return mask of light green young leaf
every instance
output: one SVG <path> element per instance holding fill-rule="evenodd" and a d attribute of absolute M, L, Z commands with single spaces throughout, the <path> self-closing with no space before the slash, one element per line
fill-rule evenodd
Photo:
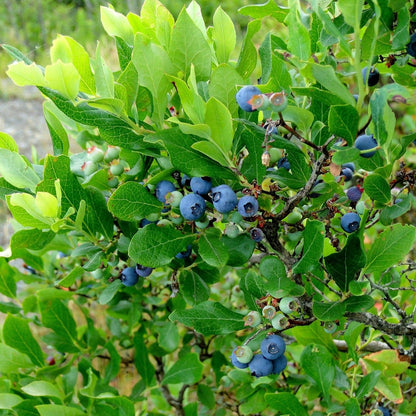
<path fill-rule="evenodd" d="M 0 393 L 0 409 L 4 409 L 11 410 L 16 406 L 23 401 L 23 398 L 17 395 L 18 394 L 4 393 Z"/>
<path fill-rule="evenodd" d="M 261 26 L 261 20 L 253 20 L 248 24 L 246 33 L 237 63 L 236 69 L 243 79 L 248 78 L 256 67 L 257 61 L 257 50 L 252 40 L 253 36 L 260 30 Z"/>
<path fill-rule="evenodd" d="M 200 141 L 193 144 L 192 143 L 192 148 L 197 150 L 205 155 L 210 158 L 214 160 L 223 166 L 228 166 L 229 163 L 224 156 L 224 155 L 221 151 L 216 145 L 209 141 Z"/>
<path fill-rule="evenodd" d="M 134 42 L 134 35 L 133 30 L 127 18 L 122 14 L 117 12 L 111 8 L 102 6 L 100 7 L 101 21 L 104 28 L 109 35 L 114 37 L 115 36 L 119 37 L 131 46 Z"/>
<path fill-rule="evenodd" d="M 97 45 L 94 65 L 94 69 L 96 88 L 98 96 L 104 98 L 114 98 L 114 80 L 113 75 L 111 71 L 105 62 L 101 55 L 100 44 L 98 43 Z"/>
<path fill-rule="evenodd" d="M 234 25 L 230 17 L 223 10 L 220 5 L 216 10 L 214 14 L 213 19 L 214 30 L 213 32 L 214 46 L 218 62 L 219 63 L 227 63 L 229 59 L 230 55 L 234 49 L 236 42 L 236 34 L 235 30 Z"/>
<path fill-rule="evenodd" d="M 34 63 L 32 63 L 29 65 L 23 62 L 24 61 L 21 61 L 10 64 L 6 73 L 9 78 L 18 86 L 47 86 L 48 84 L 40 67 Z"/>
<path fill-rule="evenodd" d="M 62 391 L 60 391 L 56 385 L 47 381 L 39 380 L 38 381 L 34 381 L 21 388 L 27 394 L 31 396 L 39 396 L 54 397 L 58 398 L 62 400 L 64 399 L 64 395 Z"/>
<path fill-rule="evenodd" d="M 310 37 L 307 29 L 300 20 L 298 9 L 297 10 L 298 4 L 295 2 L 291 2 L 290 12 L 285 19 L 285 22 L 288 28 L 289 32 L 288 40 L 287 44 L 290 52 L 295 56 L 301 61 L 306 61 L 309 59 L 311 52 L 310 41 Z"/>
<path fill-rule="evenodd" d="M 57 61 L 56 63 L 46 66 L 45 71 L 45 78 L 47 82 L 48 87 L 58 91 L 63 94 L 66 98 L 71 99 L 75 99 L 78 93 L 80 84 L 81 77 L 75 67 L 72 63 L 64 63 L 61 61 Z"/>
<path fill-rule="evenodd" d="M 347 0 L 338 0 L 337 5 L 341 12 L 347 24 L 354 28 L 358 25 L 359 28 L 364 2 L 364 0 L 357 0 L 353 1 Z"/>
<path fill-rule="evenodd" d="M 85 416 L 85 413 L 79 409 L 74 407 L 70 407 L 66 405 L 47 404 L 43 405 L 39 405 L 35 406 L 36 410 L 39 412 L 40 416 Z"/>
<path fill-rule="evenodd" d="M 2 132 L 0 132 L 0 148 L 6 149 L 11 151 L 14 152 L 18 153 L 18 147 L 16 143 L 12 137 L 6 133 Z"/>

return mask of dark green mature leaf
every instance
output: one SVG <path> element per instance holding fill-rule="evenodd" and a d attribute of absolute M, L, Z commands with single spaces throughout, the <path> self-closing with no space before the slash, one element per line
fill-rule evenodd
<path fill-rule="evenodd" d="M 152 364 L 149 359 L 148 354 L 149 354 L 147 349 L 142 331 L 137 331 L 134 335 L 133 341 L 135 349 L 134 354 L 134 363 L 136 368 L 138 372 L 141 376 L 145 386 L 150 386 L 155 376 L 155 370 Z"/>
<path fill-rule="evenodd" d="M 252 39 L 255 34 L 260 30 L 261 26 L 261 20 L 254 20 L 249 22 L 247 26 L 247 31 L 243 41 L 243 43 L 237 63 L 236 69 L 242 77 L 244 79 L 249 77 L 256 67 L 257 57 L 257 50 L 254 44 Z"/>
<path fill-rule="evenodd" d="M 313 379 L 319 389 L 324 394 L 324 398 L 328 399 L 330 390 L 335 377 L 335 365 L 332 354 L 321 344 L 313 344 L 307 346 L 302 353 L 300 360 L 301 365 L 307 375 Z"/>
<path fill-rule="evenodd" d="M 15 271 L 7 262 L 4 258 L 0 258 L 0 293 L 10 298 L 16 298 L 16 282 L 14 278 Z"/>
<path fill-rule="evenodd" d="M 178 327 L 173 323 L 168 321 L 166 322 L 161 322 L 156 328 L 158 335 L 158 342 L 161 348 L 168 352 L 172 352 L 176 350 L 179 346 L 179 344 L 181 339 L 179 333 Z"/>
<path fill-rule="evenodd" d="M 345 139 L 348 145 L 352 145 L 357 135 L 359 119 L 359 115 L 354 106 L 348 105 L 334 105 L 330 107 L 328 119 L 330 133 Z"/>
<path fill-rule="evenodd" d="M 380 215 L 380 223 L 386 226 L 391 224 L 392 220 L 399 217 L 409 211 L 412 205 L 413 197 L 410 193 L 408 196 L 400 197 L 401 201 L 397 202 L 390 206 L 386 206 L 381 210 Z"/>
<path fill-rule="evenodd" d="M 291 393 L 285 392 L 281 392 L 277 393 L 266 393 L 265 399 L 269 406 L 273 409 L 279 411 L 279 414 L 294 416 L 308 416 L 308 412 L 301 404 L 295 395 Z"/>
<path fill-rule="evenodd" d="M 3 339 L 6 344 L 22 353 L 27 355 L 36 366 L 42 367 L 44 363 L 43 353 L 38 343 L 32 334 L 27 320 L 8 314 L 4 322 L 2 331 L 3 335 Z"/>
<path fill-rule="evenodd" d="M 147 267 L 151 267 L 155 268 L 169 264 L 176 255 L 178 253 L 185 250 L 190 243 L 195 239 L 195 235 L 183 234 L 174 228 L 168 227 L 161 227 L 154 224 L 150 224 L 145 227 L 138 230 L 131 240 L 129 248 L 129 257 L 135 262 Z"/>
<path fill-rule="evenodd" d="M 113 215 L 118 218 L 125 221 L 132 221 L 141 219 L 153 213 L 159 213 L 163 207 L 163 204 L 159 201 L 142 185 L 136 182 L 129 181 L 123 184 L 117 188 L 108 201 L 108 208 Z"/>
<path fill-rule="evenodd" d="M 344 301 L 346 308 L 347 311 L 352 312 L 363 312 L 367 311 L 374 306 L 375 301 L 374 300 L 371 296 L 367 295 L 363 295 L 359 296 L 352 296 L 348 298 Z"/>
<path fill-rule="evenodd" d="M 42 324 L 46 327 L 51 329 L 61 338 L 67 343 L 72 344 L 72 345 L 77 342 L 76 335 L 76 323 L 71 313 L 68 308 L 60 299 L 52 298 L 43 298 L 39 300 L 39 305 Z"/>
<path fill-rule="evenodd" d="M 261 275 L 265 277 L 268 280 L 272 280 L 278 278 L 287 277 L 287 272 L 284 264 L 278 257 L 269 255 L 262 258 L 259 269 Z"/>
<path fill-rule="evenodd" d="M 397 25 L 394 31 L 392 42 L 392 46 L 393 50 L 400 50 L 404 49 L 409 41 L 409 23 L 410 19 L 409 10 L 407 7 L 402 7 L 398 10 L 397 17 Z"/>
<path fill-rule="evenodd" d="M 302 255 L 301 259 L 297 262 L 293 268 L 293 273 L 304 273 L 309 271 L 313 269 L 316 265 L 322 255 L 323 248 L 324 242 L 325 231 L 324 224 L 319 221 L 312 220 L 308 220 L 306 224 L 305 228 L 303 232 L 304 246 Z"/>
<path fill-rule="evenodd" d="M 254 250 L 256 243 L 251 239 L 249 235 L 245 234 L 241 234 L 235 238 L 231 238 L 225 235 L 221 236 L 221 241 L 226 248 L 228 254 L 228 258 L 227 265 L 235 267 L 244 265 L 250 258 Z"/>
<path fill-rule="evenodd" d="M 385 178 L 378 174 L 374 173 L 369 175 L 365 178 L 363 186 L 366 193 L 373 201 L 378 202 L 384 204 L 391 200 L 391 193 L 389 184 Z"/>
<path fill-rule="evenodd" d="M 316 300 L 313 304 L 313 313 L 315 317 L 322 321 L 333 321 L 338 320 L 342 318 L 344 314 L 346 309 L 346 305 L 341 302 L 316 302 Z"/>
<path fill-rule="evenodd" d="M 266 294 L 265 283 L 264 279 L 260 276 L 253 270 L 248 270 L 246 274 L 241 277 L 239 284 L 240 289 L 243 291 L 246 302 L 249 309 L 257 311 L 258 307 L 256 303 L 256 299 L 260 299 Z"/>
<path fill-rule="evenodd" d="M 294 55 L 301 61 L 306 61 L 309 59 L 311 52 L 310 36 L 309 35 L 308 30 L 302 23 L 300 19 L 298 9 L 296 3 L 290 3 L 290 10 L 285 20 L 289 31 L 288 42 L 288 48 L 290 52 Z"/>
<path fill-rule="evenodd" d="M 12 251 L 19 249 L 42 250 L 45 246 L 53 240 L 56 235 L 53 231 L 44 231 L 37 229 L 25 229 L 17 232 L 12 235 L 11 241 L 11 245 Z"/>
<path fill-rule="evenodd" d="M 169 56 L 176 70 L 184 73 L 185 78 L 188 78 L 191 70 L 191 66 L 194 66 L 197 81 L 203 81 L 207 80 L 211 72 L 211 49 L 206 38 L 203 35 L 201 31 L 190 17 L 186 9 L 183 8 L 178 17 L 173 29 L 172 34 L 169 51 Z"/>
<path fill-rule="evenodd" d="M 172 128 L 160 131 L 148 138 L 152 141 L 161 141 L 164 145 L 169 153 L 170 159 L 172 164 L 175 168 L 191 177 L 194 176 L 209 176 L 213 178 L 230 179 L 234 178 L 235 176 L 230 169 L 223 167 L 211 159 L 192 148 L 193 144 L 199 141 L 192 136 L 182 133 L 179 128 Z"/>
<path fill-rule="evenodd" d="M 350 322 L 344 334 L 344 338 L 347 343 L 349 355 L 357 365 L 359 361 L 359 358 L 356 349 L 357 340 L 364 329 L 365 328 L 364 324 L 361 324 L 357 322 Z"/>
<path fill-rule="evenodd" d="M 199 361 L 199 355 L 195 353 L 189 353 L 179 358 L 167 371 L 162 381 L 162 385 L 171 384 L 178 384 L 182 383 L 187 384 L 193 384 L 198 382 L 202 377 L 203 364 Z"/>
<path fill-rule="evenodd" d="M 18 192 L 21 192 L 21 190 L 7 182 L 3 177 L 0 177 L 0 199 L 4 201 L 6 196 L 7 195 Z"/>
<path fill-rule="evenodd" d="M 205 301 L 209 298 L 210 291 L 209 287 L 203 278 L 198 272 L 198 268 L 193 268 L 181 271 L 179 276 L 180 292 L 185 299 L 187 303 L 193 306 Z"/>
<path fill-rule="evenodd" d="M 69 146 L 68 135 L 65 129 L 58 118 L 56 116 L 48 107 L 48 102 L 45 102 L 43 108 L 45 119 L 51 136 L 54 153 L 55 156 L 62 154 L 68 155 Z"/>
<path fill-rule="evenodd" d="M 358 400 L 362 399 L 363 398 L 372 392 L 379 379 L 381 375 L 381 371 L 377 370 L 373 371 L 372 371 L 361 379 L 355 394 Z"/>
<path fill-rule="evenodd" d="M 367 254 L 367 259 L 365 271 L 369 273 L 375 273 L 382 272 L 388 268 L 404 259 L 404 258 L 411 248 L 416 236 L 416 230 L 413 226 L 409 225 L 394 224 L 390 228 L 386 229 L 378 235 Z"/>
<path fill-rule="evenodd" d="M 218 268 L 222 267 L 227 263 L 228 257 L 228 253 L 225 247 L 220 238 L 222 234 L 220 230 L 215 228 L 207 230 L 200 236 L 199 241 L 199 253 L 202 258 L 205 262 L 211 266 Z"/>
<path fill-rule="evenodd" d="M 338 286 L 343 292 L 347 292 L 348 290 L 349 283 L 354 280 L 357 273 L 361 268 L 365 266 L 366 258 L 362 247 L 361 238 L 355 234 L 351 234 L 348 238 L 346 244 L 343 249 L 339 252 L 334 253 L 324 258 L 325 263 L 327 270 Z"/>
<path fill-rule="evenodd" d="M 207 301 L 199 304 L 192 309 L 178 310 L 174 311 L 168 318 L 172 321 L 178 321 L 185 325 L 193 328 L 204 335 L 223 335 L 243 329 L 244 327 L 243 315 L 230 310 L 218 302 Z"/>

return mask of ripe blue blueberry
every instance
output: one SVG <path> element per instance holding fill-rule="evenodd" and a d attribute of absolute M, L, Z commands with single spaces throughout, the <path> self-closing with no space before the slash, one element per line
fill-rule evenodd
<path fill-rule="evenodd" d="M 374 135 L 368 135 L 364 134 L 357 137 L 354 144 L 354 147 L 358 149 L 367 152 L 361 153 L 360 152 L 360 156 L 367 158 L 370 158 L 375 155 L 376 151 L 377 151 L 375 148 L 379 145 L 378 144 L 376 140 L 373 136 Z M 371 149 L 374 149 L 373 151 L 367 151 Z"/>
<path fill-rule="evenodd" d="M 233 351 L 230 357 L 232 365 L 233 365 L 238 368 L 243 369 L 248 367 L 248 363 L 242 363 L 238 360 L 236 354 L 235 356 L 235 351 L 236 351 L 238 347 L 236 347 Z"/>
<path fill-rule="evenodd" d="M 341 172 L 341 176 L 344 176 L 345 180 L 348 181 L 352 179 L 353 175 L 353 171 L 347 167 L 343 168 L 342 168 Z"/>
<path fill-rule="evenodd" d="M 199 195 L 194 193 L 190 193 L 183 197 L 180 203 L 179 207 L 181 214 L 186 220 L 193 221 L 197 220 L 202 217 L 204 213 L 206 208 L 206 204 L 204 199 Z"/>
<path fill-rule="evenodd" d="M 191 254 L 192 250 L 192 246 L 190 243 L 187 247 L 187 249 L 178 253 L 177 253 L 175 257 L 179 259 L 183 259 L 188 258 Z"/>
<path fill-rule="evenodd" d="M 239 213 L 244 217 L 250 217 L 255 216 L 258 210 L 259 206 L 257 199 L 255 197 L 248 195 L 241 197 L 238 203 L 237 208 Z"/>
<path fill-rule="evenodd" d="M 273 363 L 271 360 L 267 359 L 261 354 L 256 354 L 249 363 L 248 366 L 253 376 L 258 377 L 270 375 L 273 371 Z"/>
<path fill-rule="evenodd" d="M 365 82 L 367 82 L 368 86 L 372 86 L 376 85 L 379 81 L 380 77 L 379 71 L 375 68 L 371 68 L 368 75 L 368 81 L 367 79 L 367 75 L 368 67 L 364 67 L 362 70 L 362 75 L 364 83 Z"/>
<path fill-rule="evenodd" d="M 287 358 L 283 355 L 278 358 L 272 361 L 273 365 L 273 369 L 272 373 L 275 374 L 280 374 L 287 366 Z"/>
<path fill-rule="evenodd" d="M 275 334 L 271 334 L 266 337 L 261 343 L 260 348 L 262 354 L 266 359 L 271 360 L 276 359 L 284 354 L 286 346 L 283 338 Z"/>
<path fill-rule="evenodd" d="M 391 414 L 390 410 L 386 408 L 383 406 L 378 406 L 378 410 L 380 410 L 381 411 L 383 416 L 391 416 Z"/>
<path fill-rule="evenodd" d="M 255 111 L 252 106 L 248 101 L 252 99 L 254 95 L 259 95 L 262 93 L 261 92 L 257 87 L 250 85 L 242 87 L 237 93 L 236 96 L 236 100 L 241 109 L 248 112 L 252 112 Z"/>
<path fill-rule="evenodd" d="M 352 212 L 344 214 L 341 218 L 341 226 L 343 230 L 349 233 L 351 233 L 355 231 L 359 228 L 360 224 L 360 220 L 361 220 L 359 215 L 353 212 Z"/>
<path fill-rule="evenodd" d="M 356 202 L 360 200 L 362 193 L 361 189 L 359 187 L 355 186 L 350 188 L 346 191 L 346 195 L 349 200 L 353 202 Z"/>
<path fill-rule="evenodd" d="M 407 50 L 406 48 L 407 53 L 413 57 L 416 57 L 416 33 L 413 33 L 410 37 L 410 41 L 407 45 Z"/>
<path fill-rule="evenodd" d="M 341 168 L 349 168 L 353 173 L 355 170 L 355 164 L 352 162 L 347 162 L 349 163 L 342 164 Z"/>
<path fill-rule="evenodd" d="M 132 286 L 136 284 L 138 280 L 138 275 L 136 272 L 134 267 L 126 267 L 121 273 L 120 279 L 123 285 L 128 286 Z"/>
<path fill-rule="evenodd" d="M 260 228 L 256 227 L 250 230 L 250 235 L 251 239 L 255 241 L 255 242 L 259 242 L 264 238 L 264 234 L 262 230 Z"/>
<path fill-rule="evenodd" d="M 155 194 L 156 198 L 161 202 L 165 203 L 165 198 L 168 193 L 175 191 L 175 185 L 171 182 L 167 180 L 162 180 L 156 185 Z"/>
<path fill-rule="evenodd" d="M 212 185 L 211 179 L 208 177 L 192 177 L 190 181 L 190 186 L 192 191 L 197 194 L 202 195 L 207 195 L 208 193 L 211 189 Z"/>
<path fill-rule="evenodd" d="M 150 275 L 152 273 L 153 269 L 154 268 L 144 266 L 140 264 L 136 264 L 135 271 L 139 277 L 146 277 Z"/>
<path fill-rule="evenodd" d="M 286 157 L 282 157 L 282 158 L 278 160 L 277 164 L 277 168 L 283 168 L 289 171 L 290 169 L 290 163 Z"/>
<path fill-rule="evenodd" d="M 212 188 L 212 199 L 213 205 L 216 210 L 221 213 L 227 213 L 233 210 L 237 204 L 237 197 L 234 191 L 227 185 L 223 184 L 216 187 Z"/>

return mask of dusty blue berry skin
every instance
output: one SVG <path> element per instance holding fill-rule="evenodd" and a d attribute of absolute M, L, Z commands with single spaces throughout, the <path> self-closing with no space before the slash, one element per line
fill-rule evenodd
<path fill-rule="evenodd" d="M 177 253 L 175 257 L 179 259 L 183 259 L 187 258 L 191 255 L 192 251 L 192 245 L 190 244 L 186 247 L 188 248 L 184 251 Z"/>
<path fill-rule="evenodd" d="M 353 162 L 349 162 L 344 164 L 340 167 L 343 169 L 344 168 L 348 168 L 353 172 L 355 172 L 355 164 Z"/>
<path fill-rule="evenodd" d="M 244 217 L 250 217 L 255 216 L 258 210 L 259 206 L 258 201 L 252 196 L 248 195 L 241 197 L 238 203 L 237 208 L 239 213 Z"/>
<path fill-rule="evenodd" d="M 273 363 L 273 374 L 280 374 L 287 366 L 287 357 L 286 359 L 285 355 L 281 355 L 280 357 L 272 361 Z"/>
<path fill-rule="evenodd" d="M 248 366 L 250 370 L 252 375 L 256 377 L 268 376 L 269 375 L 273 372 L 273 363 L 271 360 L 267 359 L 261 354 L 256 354 L 249 363 Z"/>
<path fill-rule="evenodd" d="M 367 82 L 368 86 L 374 86 L 379 82 L 380 76 L 379 72 L 376 68 L 372 68 L 369 73 Z M 362 73 L 363 81 L 366 82 L 367 74 L 368 67 L 364 67 L 362 70 Z"/>
<path fill-rule="evenodd" d="M 212 199 L 213 205 L 216 210 L 221 213 L 227 213 L 231 211 L 236 207 L 237 203 L 237 197 L 234 191 L 227 185 L 223 184 L 216 187 L 212 188 L 211 193 L 212 191 Z"/>
<path fill-rule="evenodd" d="M 204 199 L 199 195 L 194 193 L 190 193 L 185 196 L 181 199 L 179 207 L 181 214 L 186 220 L 193 221 L 197 220 L 202 217 L 204 213 L 206 208 L 206 204 Z"/>
<path fill-rule="evenodd" d="M 120 279 L 123 285 L 128 286 L 133 286 L 137 283 L 139 275 L 136 272 L 134 267 L 127 267 L 121 272 L 121 276 Z"/>
<path fill-rule="evenodd" d="M 352 179 L 353 175 L 353 171 L 351 169 L 347 168 L 343 168 L 341 171 L 341 176 L 344 176 L 345 180 L 348 181 Z"/>
<path fill-rule="evenodd" d="M 355 231 L 359 228 L 360 224 L 360 217 L 357 213 L 349 212 L 351 213 L 344 214 L 341 218 L 341 226 L 344 231 L 348 233 L 351 233 Z"/>
<path fill-rule="evenodd" d="M 200 177 L 192 177 L 190 181 L 190 186 L 192 191 L 197 194 L 202 195 L 207 195 L 210 190 L 211 190 L 212 184 L 211 179 L 207 177 L 204 178 Z"/>
<path fill-rule="evenodd" d="M 153 269 L 154 268 L 146 267 L 140 264 L 136 264 L 135 271 L 139 277 L 146 277 L 150 275 L 152 273 Z"/>
<path fill-rule="evenodd" d="M 383 416 L 391 416 L 390 410 L 386 408 L 383 406 L 378 406 L 378 410 L 380 410 L 382 412 Z"/>
<path fill-rule="evenodd" d="M 261 92 L 257 87 L 250 85 L 242 87 L 237 93 L 236 96 L 236 100 L 241 109 L 247 112 L 251 112 L 255 111 L 252 107 L 248 102 L 255 95 L 261 94 Z"/>
<path fill-rule="evenodd" d="M 290 169 L 290 163 L 287 159 L 286 157 L 282 157 L 282 158 L 278 160 L 277 164 L 277 168 L 281 168 L 281 167 L 289 171 Z"/>
<path fill-rule="evenodd" d="M 264 238 L 264 234 L 262 230 L 261 229 L 256 227 L 250 230 L 250 235 L 251 239 L 255 241 L 256 242 L 260 242 Z"/>
<path fill-rule="evenodd" d="M 354 144 L 354 147 L 360 150 L 365 150 L 372 149 L 378 146 L 378 144 L 376 140 L 373 136 L 374 135 L 365 135 L 365 134 L 357 137 Z M 373 151 L 360 154 L 360 156 L 367 158 L 369 158 L 375 155 L 376 151 L 376 150 Z"/>
<path fill-rule="evenodd" d="M 416 57 L 416 33 L 413 33 L 410 38 L 410 42 L 407 45 L 407 50 L 406 48 L 407 53 L 413 57 Z"/>
<path fill-rule="evenodd" d="M 274 360 L 278 358 L 284 354 L 286 348 L 286 344 L 281 336 L 273 334 L 267 336 L 261 343 L 260 348 L 262 355 L 269 360 Z"/>
<path fill-rule="evenodd" d="M 360 200 L 361 198 L 362 193 L 358 187 L 355 186 L 350 188 L 346 191 L 346 195 L 349 200 L 353 202 L 356 202 Z"/>
<path fill-rule="evenodd" d="M 155 194 L 156 198 L 161 202 L 165 203 L 165 197 L 167 193 L 172 192 L 176 189 L 174 184 L 171 182 L 167 180 L 162 180 L 156 185 Z"/>
<path fill-rule="evenodd" d="M 238 368 L 242 369 L 247 368 L 249 364 L 247 363 L 242 363 L 239 361 L 238 360 L 235 354 L 235 350 L 237 349 L 234 349 L 230 357 L 232 365 L 233 365 Z"/>

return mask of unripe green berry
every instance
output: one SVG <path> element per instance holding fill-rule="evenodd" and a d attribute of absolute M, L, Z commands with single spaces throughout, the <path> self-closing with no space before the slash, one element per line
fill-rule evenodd
<path fill-rule="evenodd" d="M 336 323 L 332 321 L 327 321 L 329 322 L 324 322 L 323 327 L 324 331 L 327 333 L 332 334 L 336 331 L 338 327 Z"/>
<path fill-rule="evenodd" d="M 270 320 L 276 315 L 276 309 L 271 305 L 265 305 L 267 306 L 263 307 L 262 312 L 263 317 Z"/>
<path fill-rule="evenodd" d="M 270 106 L 272 110 L 272 111 L 279 112 L 283 111 L 287 106 L 288 105 L 288 101 L 286 95 L 284 91 L 280 92 L 278 92 L 274 93 L 269 96 Z"/>
<path fill-rule="evenodd" d="M 245 326 L 255 327 L 259 325 L 262 321 L 261 314 L 257 311 L 251 311 L 243 318 L 245 322 Z"/>
<path fill-rule="evenodd" d="M 235 349 L 234 353 L 238 361 L 244 364 L 246 364 L 250 362 L 253 356 L 253 352 L 250 347 L 246 346 L 240 346 Z"/>
<path fill-rule="evenodd" d="M 118 176 L 124 173 L 125 167 L 126 169 L 128 165 L 127 164 L 124 160 L 115 160 L 111 163 L 110 170 L 111 174 L 115 176 Z"/>
<path fill-rule="evenodd" d="M 92 174 L 96 172 L 98 168 L 97 164 L 89 160 L 87 160 L 82 166 L 81 168 L 85 175 L 86 176 L 92 175 Z"/>
<path fill-rule="evenodd" d="M 165 196 L 165 200 L 167 205 L 171 205 L 173 207 L 179 207 L 181 199 L 183 198 L 183 194 L 179 191 L 174 191 L 167 193 Z"/>
<path fill-rule="evenodd" d="M 299 308 L 299 300 L 293 297 L 285 297 L 280 300 L 279 305 L 279 309 L 285 314 L 290 314 L 298 310 Z"/>
<path fill-rule="evenodd" d="M 267 151 L 269 151 L 270 157 L 270 164 L 272 165 L 276 164 L 281 157 L 282 157 L 281 152 L 282 154 L 281 150 L 274 147 L 272 147 Z"/>
<path fill-rule="evenodd" d="M 119 157 L 120 153 L 120 148 L 115 146 L 111 146 L 109 145 L 104 155 L 104 159 L 106 162 L 110 162 Z"/>
<path fill-rule="evenodd" d="M 226 236 L 233 239 L 237 237 L 240 233 L 240 229 L 236 224 L 232 223 L 231 223 L 227 225 L 224 232 Z"/>
<path fill-rule="evenodd" d="M 90 160 L 96 163 L 99 163 L 103 161 L 104 157 L 104 151 L 101 149 L 95 146 L 91 146 L 93 147 L 87 149 L 87 156 L 89 159 Z"/>
<path fill-rule="evenodd" d="M 278 330 L 282 330 L 288 327 L 289 324 L 288 319 L 286 316 L 281 313 L 277 313 L 271 321 L 271 323 L 274 329 Z"/>
<path fill-rule="evenodd" d="M 108 180 L 108 186 L 112 188 L 116 188 L 117 187 L 119 183 L 119 179 L 116 177 L 114 177 Z"/>
<path fill-rule="evenodd" d="M 296 208 L 286 216 L 284 220 L 287 224 L 292 225 L 297 223 L 302 220 L 302 213 L 300 209 Z"/>

